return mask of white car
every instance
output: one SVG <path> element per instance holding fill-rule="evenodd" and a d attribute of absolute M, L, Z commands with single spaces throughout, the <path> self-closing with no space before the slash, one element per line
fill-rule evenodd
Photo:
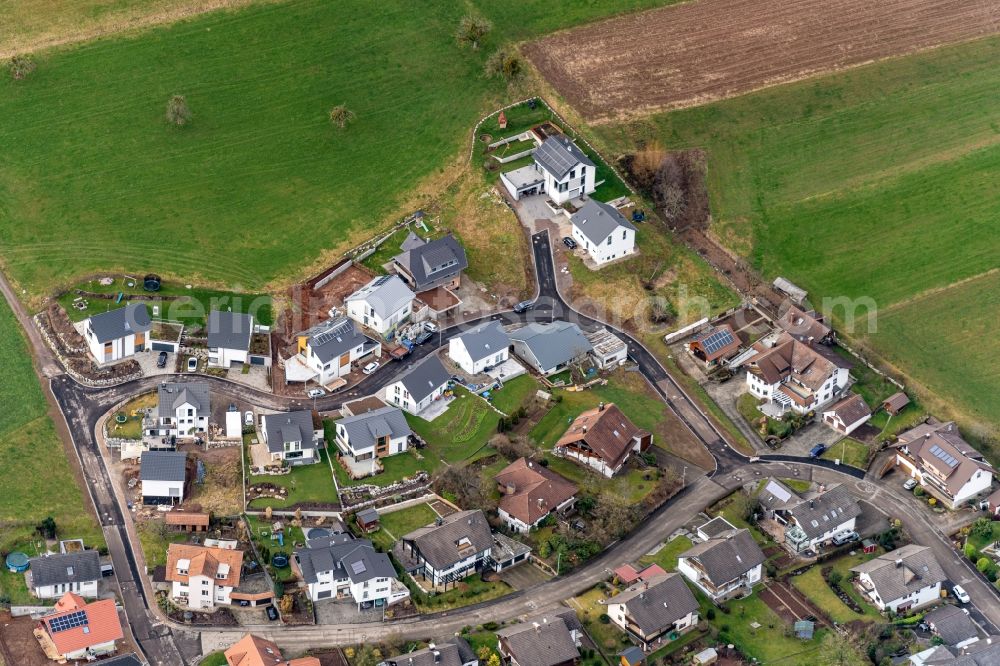
<path fill-rule="evenodd" d="M 363 374 L 369 375 L 376 371 L 380 366 L 379 362 L 372 361 L 363 368 Z"/>
<path fill-rule="evenodd" d="M 424 329 L 429 332 L 438 332 L 438 325 L 434 322 L 428 321 L 424 323 Z"/>
<path fill-rule="evenodd" d="M 187 369 L 189 372 L 193 372 L 197 371 L 198 367 L 198 361 L 197 357 L 189 357 L 187 363 Z"/>
<path fill-rule="evenodd" d="M 308 398 L 316 398 L 321 397 L 325 395 L 325 391 L 321 388 L 312 388 L 307 393 Z"/>
<path fill-rule="evenodd" d="M 906 490 L 911 490 L 917 485 L 917 481 L 913 478 L 909 478 L 904 482 L 903 487 Z"/>
<path fill-rule="evenodd" d="M 970 603 L 971 600 L 968 594 L 961 585 L 955 585 L 952 589 L 952 591 L 958 601 L 962 603 Z"/>
<path fill-rule="evenodd" d="M 254 416 L 252 411 L 246 411 L 244 415 L 244 421 L 245 425 L 250 426 L 254 425 Z"/>

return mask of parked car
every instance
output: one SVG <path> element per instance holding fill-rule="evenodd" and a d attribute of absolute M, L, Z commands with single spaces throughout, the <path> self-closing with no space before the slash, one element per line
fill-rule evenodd
<path fill-rule="evenodd" d="M 102 577 L 108 577 L 114 575 L 114 569 L 112 564 L 102 564 L 100 569 Z"/>
<path fill-rule="evenodd" d="M 810 450 L 809 455 L 810 458 L 817 458 L 821 456 L 825 452 L 827 448 L 825 444 L 819 443 L 821 444 L 817 444 Z"/>
<path fill-rule="evenodd" d="M 421 345 L 426 342 L 432 337 L 433 337 L 433 333 L 429 331 L 424 331 L 413 340 L 415 345 Z"/>
<path fill-rule="evenodd" d="M 307 393 L 308 398 L 316 398 L 321 397 L 325 395 L 325 391 L 321 388 L 312 388 Z"/>
<path fill-rule="evenodd" d="M 198 361 L 197 357 L 189 357 L 187 363 L 187 369 L 189 372 L 193 372 L 197 371 L 198 367 Z"/>
<path fill-rule="evenodd" d="M 438 331 L 438 325 L 434 322 L 428 321 L 424 323 L 424 327 L 425 331 L 431 332 L 433 333 Z"/>
<path fill-rule="evenodd" d="M 244 415 L 244 421 L 245 425 L 250 426 L 254 425 L 254 416 L 252 411 L 246 411 Z"/>
<path fill-rule="evenodd" d="M 836 534 L 832 538 L 833 543 L 837 546 L 843 545 L 847 543 L 855 541 L 859 539 L 859 534 L 855 531 L 852 530 Z"/>
<path fill-rule="evenodd" d="M 376 371 L 380 366 L 379 362 L 373 361 L 364 366 L 363 371 L 364 374 L 369 375 Z"/>
<path fill-rule="evenodd" d="M 166 351 L 161 351 L 158 356 L 156 364 L 158 368 L 165 368 L 166 366 L 168 356 Z"/>
<path fill-rule="evenodd" d="M 518 303 L 513 307 L 513 311 L 518 314 L 523 313 L 530 309 L 534 305 L 533 301 L 526 300 Z"/>
<path fill-rule="evenodd" d="M 961 585 L 956 585 L 951 589 L 957 600 L 961 603 L 971 603 L 971 598 Z"/>
<path fill-rule="evenodd" d="M 912 490 L 916 487 L 917 483 L 916 479 L 910 478 L 903 483 L 903 488 L 906 490 Z"/>
<path fill-rule="evenodd" d="M 577 248 L 577 243 L 572 237 L 567 236 L 562 239 L 564 244 L 568 249 L 573 250 Z"/>
<path fill-rule="evenodd" d="M 277 610 L 273 605 L 266 606 L 266 611 L 267 617 L 269 621 L 275 621 L 279 618 L 279 614 Z"/>

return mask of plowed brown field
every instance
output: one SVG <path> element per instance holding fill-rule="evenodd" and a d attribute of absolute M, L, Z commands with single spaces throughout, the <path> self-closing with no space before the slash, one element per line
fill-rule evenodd
<path fill-rule="evenodd" d="M 1000 31 L 1000 0 L 700 0 L 621 17 L 550 35 L 525 47 L 527 56 L 566 99 L 590 121 L 599 122 L 696 105 L 770 86 Z"/>

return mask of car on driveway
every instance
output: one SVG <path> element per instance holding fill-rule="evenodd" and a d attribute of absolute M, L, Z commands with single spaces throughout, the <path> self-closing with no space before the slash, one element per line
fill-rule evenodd
<path fill-rule="evenodd" d="M 917 486 L 917 482 L 914 478 L 909 478 L 904 482 L 902 487 L 906 490 L 912 490 Z"/>
<path fill-rule="evenodd" d="M 197 371 L 198 367 L 198 361 L 197 357 L 189 357 L 187 363 L 187 369 L 189 372 L 193 372 Z"/>
<path fill-rule="evenodd" d="M 951 589 L 957 600 L 961 603 L 971 603 L 971 598 L 961 585 L 956 585 Z"/>
<path fill-rule="evenodd" d="M 246 411 L 244 415 L 244 421 L 245 425 L 250 426 L 254 425 L 254 416 L 252 411 Z"/>
<path fill-rule="evenodd" d="M 325 391 L 321 388 L 312 388 L 307 393 L 308 398 L 316 398 L 321 397 L 325 395 Z"/>
<path fill-rule="evenodd" d="M 810 458 L 818 458 L 825 452 L 827 448 L 825 444 L 819 443 L 821 444 L 817 444 L 810 450 L 809 455 Z"/>
<path fill-rule="evenodd" d="M 428 321 L 424 323 L 424 327 L 425 331 L 431 332 L 433 333 L 438 331 L 438 325 L 434 322 Z"/>
<path fill-rule="evenodd" d="M 860 538 L 858 533 L 852 530 L 852 531 L 841 532 L 832 537 L 832 542 L 837 546 L 843 545 L 847 543 L 855 541 Z"/>
<path fill-rule="evenodd" d="M 373 361 L 364 366 L 363 371 L 364 375 L 369 375 L 375 372 L 380 366 L 379 362 Z"/>
<path fill-rule="evenodd" d="M 530 309 L 534 304 L 535 302 L 528 300 L 517 303 L 513 308 L 513 311 L 518 314 L 523 313 Z"/>
<path fill-rule="evenodd" d="M 269 621 L 275 621 L 279 618 L 279 614 L 277 610 L 273 605 L 266 606 L 266 611 L 267 617 Z"/>
<path fill-rule="evenodd" d="M 573 250 L 577 248 L 577 242 L 572 238 L 568 236 L 563 237 L 562 241 L 568 249 Z"/>
<path fill-rule="evenodd" d="M 168 356 L 166 351 L 161 351 L 158 356 L 156 364 L 158 368 L 165 368 L 166 366 Z"/>

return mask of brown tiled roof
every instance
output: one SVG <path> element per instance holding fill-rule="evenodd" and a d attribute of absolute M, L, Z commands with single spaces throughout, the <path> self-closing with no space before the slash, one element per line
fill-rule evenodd
<path fill-rule="evenodd" d="M 171 511 L 166 514 L 164 522 L 168 525 L 184 525 L 203 526 L 208 527 L 210 519 L 209 514 L 205 513 L 187 512 Z"/>
<path fill-rule="evenodd" d="M 955 495 L 972 477 L 977 470 L 992 472 L 992 468 L 985 462 L 983 456 L 962 438 L 956 425 L 952 422 L 944 423 L 924 423 L 899 435 L 896 447 L 906 447 L 910 455 L 924 467 L 934 469 L 944 480 L 949 493 Z"/>
<path fill-rule="evenodd" d="M 901 410 L 908 405 L 910 401 L 907 395 L 903 392 L 898 392 L 883 401 L 883 406 L 889 411 L 895 413 Z"/>
<path fill-rule="evenodd" d="M 106 599 L 87 604 L 77 594 L 67 593 L 57 602 L 56 611 L 41 618 L 40 623 L 59 652 L 63 655 L 108 642 L 124 639 L 114 599 Z M 86 615 L 87 623 L 57 631 L 52 630 L 53 622 L 77 611 L 83 611 Z"/>
<path fill-rule="evenodd" d="M 598 407 L 582 413 L 572 423 L 565 433 L 558 441 L 556 446 L 561 447 L 584 441 L 589 448 L 602 458 L 609 467 L 617 467 L 629 453 L 634 438 L 648 436 L 649 433 L 636 427 L 614 403 L 609 403 L 602 409 Z"/>
<path fill-rule="evenodd" d="M 321 662 L 315 657 L 306 657 L 290 660 L 284 660 L 278 647 L 275 643 L 251 634 L 248 634 L 224 652 L 228 666 L 321 666 Z"/>
<path fill-rule="evenodd" d="M 790 378 L 814 391 L 819 389 L 836 369 L 835 365 L 807 344 L 798 341 L 788 334 L 783 332 L 772 348 L 756 356 L 752 361 L 754 367 L 768 384 L 775 384 Z"/>
<path fill-rule="evenodd" d="M 871 415 L 871 410 L 860 394 L 852 394 L 838 402 L 831 407 L 827 412 L 833 412 L 838 419 L 847 426 Z"/>
<path fill-rule="evenodd" d="M 496 480 L 501 489 L 500 508 L 512 516 L 530 526 L 561 504 L 574 496 L 578 490 L 575 485 L 558 474 L 542 466 L 527 460 L 522 457 L 509 465 L 496 475 Z M 510 495 L 505 491 L 505 487 L 512 487 L 513 491 Z"/>
<path fill-rule="evenodd" d="M 822 317 L 811 311 L 806 312 L 792 304 L 777 320 L 778 326 L 788 333 L 801 340 L 811 339 L 819 341 L 827 337 L 831 332 L 831 328 L 822 322 Z"/>
<path fill-rule="evenodd" d="M 166 571 L 166 581 L 188 583 L 189 577 L 202 575 L 213 579 L 216 585 L 238 587 L 240 578 L 243 554 L 242 550 L 235 550 L 186 544 L 170 544 L 168 548 Z M 190 560 L 187 575 L 177 574 L 177 561 L 184 559 Z M 228 575 L 223 579 L 216 579 L 216 575 L 220 562 L 230 565 Z"/>

